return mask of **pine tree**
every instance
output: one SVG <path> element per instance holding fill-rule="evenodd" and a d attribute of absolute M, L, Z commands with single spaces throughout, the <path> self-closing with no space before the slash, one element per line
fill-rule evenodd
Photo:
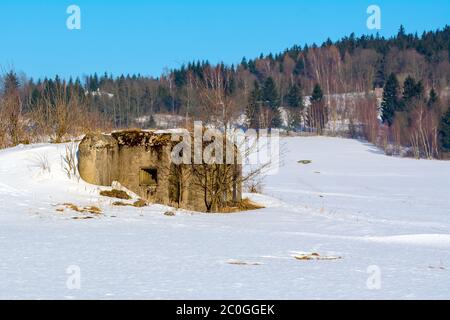
<path fill-rule="evenodd" d="M 310 98 L 310 102 L 312 103 L 321 102 L 323 98 L 323 92 L 319 84 L 316 84 L 314 87 L 312 94 Z"/>
<path fill-rule="evenodd" d="M 438 103 L 439 97 L 433 87 L 430 91 L 429 96 L 427 103 L 428 108 L 431 109 Z"/>
<path fill-rule="evenodd" d="M 417 94 L 416 89 L 417 91 L 417 85 L 415 79 L 410 76 L 408 76 L 405 80 L 403 86 L 403 90 L 402 99 L 405 104 L 409 103 Z"/>
<path fill-rule="evenodd" d="M 441 120 L 439 131 L 440 135 L 440 141 L 441 149 L 445 152 L 450 152 L 450 107 L 449 107 L 446 112 L 443 116 Z"/>
<path fill-rule="evenodd" d="M 255 60 L 250 60 L 248 63 L 248 70 L 253 74 L 257 76 L 258 76 L 258 71 L 256 67 L 256 65 L 254 61 Z"/>
<path fill-rule="evenodd" d="M 241 66 L 246 70 L 248 69 L 248 63 L 246 57 L 243 57 L 241 62 Z"/>
<path fill-rule="evenodd" d="M 419 98 L 423 96 L 423 92 L 424 90 L 423 85 L 421 81 L 417 82 L 416 83 L 415 79 L 410 76 L 408 76 L 405 80 L 403 87 L 403 100 L 407 101 L 412 99 L 415 98 Z"/>
<path fill-rule="evenodd" d="M 398 32 L 397 37 L 397 39 L 398 47 L 403 50 L 405 47 L 406 38 L 406 34 L 405 29 L 403 25 L 401 25 Z"/>
<path fill-rule="evenodd" d="M 20 122 L 21 110 L 22 106 L 20 97 L 19 82 L 16 73 L 12 71 L 6 74 L 3 82 L 4 92 L 2 99 L 2 105 L 0 106 L 1 116 L 6 119 L 6 123 L 3 124 L 10 138 L 13 145 L 17 145 L 19 143 L 22 131 L 22 126 Z M 3 119 L 0 118 L 0 125 L 1 123 Z"/>
<path fill-rule="evenodd" d="M 401 111 L 411 112 L 414 107 L 417 101 L 423 99 L 424 93 L 424 89 L 423 85 L 421 81 L 417 82 L 412 77 L 408 76 L 404 82 L 403 88 L 402 99 L 400 105 Z"/>
<path fill-rule="evenodd" d="M 262 95 L 261 90 L 257 81 L 255 81 L 254 84 L 254 88 L 250 94 L 248 103 L 246 109 L 246 116 L 247 122 L 246 124 L 248 128 L 257 129 L 259 129 L 260 125 L 259 119 L 260 115 L 260 107 Z"/>
<path fill-rule="evenodd" d="M 300 57 L 297 62 L 293 71 L 294 75 L 296 75 L 298 76 L 303 74 L 305 67 L 304 60 Z"/>
<path fill-rule="evenodd" d="M 382 58 L 377 61 L 375 77 L 373 83 L 374 88 L 383 88 L 385 84 L 385 74 L 384 67 L 385 69 L 384 62 L 384 58 Z"/>
<path fill-rule="evenodd" d="M 4 82 L 4 92 L 5 96 L 11 95 L 16 93 L 19 87 L 19 82 L 16 73 L 12 71 L 10 71 L 5 75 Z"/>
<path fill-rule="evenodd" d="M 425 91 L 424 86 L 422 81 L 418 81 L 416 85 L 415 96 L 415 98 L 419 99 L 423 99 L 424 97 L 424 93 Z"/>
<path fill-rule="evenodd" d="M 285 97 L 285 101 L 286 101 L 288 107 L 297 108 L 303 108 L 303 99 L 301 89 L 297 84 L 293 84 L 290 88 L 288 92 Z"/>
<path fill-rule="evenodd" d="M 147 124 L 148 127 L 150 128 L 154 128 L 156 127 L 156 123 L 154 119 L 153 115 L 151 115 Z"/>
<path fill-rule="evenodd" d="M 400 103 L 398 99 L 399 84 L 395 74 L 391 73 L 386 82 L 383 93 L 383 99 L 381 105 L 382 116 L 382 121 L 390 126 L 392 125 L 395 114 L 395 112 L 400 111 Z"/>
<path fill-rule="evenodd" d="M 297 84 L 293 84 L 286 95 L 284 100 L 288 108 L 287 113 L 288 111 L 288 128 L 295 128 L 301 125 L 302 115 L 302 111 L 304 108 L 302 92 L 301 88 Z"/>
<path fill-rule="evenodd" d="M 323 92 L 319 84 L 316 84 L 311 95 L 310 100 L 311 104 L 308 111 L 307 122 L 310 127 L 316 129 L 318 134 L 322 134 L 323 130 L 325 126 L 328 121 L 328 114 L 326 106 L 325 107 Z"/>
<path fill-rule="evenodd" d="M 278 96 L 277 89 L 274 81 L 272 77 L 268 77 L 264 83 L 264 84 L 262 92 L 262 97 L 265 102 L 270 108 L 274 109 L 279 106 L 278 105 L 278 100 L 279 102 Z"/>
<path fill-rule="evenodd" d="M 281 126 L 282 124 L 281 118 L 279 110 L 279 97 L 275 83 L 272 77 L 268 77 L 264 83 L 262 91 L 262 98 L 264 105 L 270 109 L 271 117 L 270 123 L 270 127 L 274 127 L 276 128 Z"/>

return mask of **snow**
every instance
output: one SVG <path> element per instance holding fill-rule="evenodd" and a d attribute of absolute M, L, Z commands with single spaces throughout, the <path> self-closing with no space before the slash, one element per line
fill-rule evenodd
<path fill-rule="evenodd" d="M 65 145 L 43 144 L 0 150 L 0 298 L 63 299 L 99 298 L 104 299 L 132 298 L 143 299 L 350 299 L 387 299 L 450 299 L 450 163 L 442 161 L 417 160 L 386 156 L 372 145 L 354 140 L 320 137 L 282 138 L 283 150 L 282 165 L 278 174 L 264 178 L 263 194 L 247 195 L 254 201 L 266 205 L 265 209 L 235 214 L 206 214 L 177 210 L 175 216 L 167 216 L 163 213 L 172 209 L 158 204 L 143 208 L 111 206 L 115 200 L 99 196 L 99 187 L 87 184 L 75 178 L 69 179 L 62 168 L 61 157 L 65 152 Z M 81 220 L 71 219 L 84 215 L 67 209 L 62 212 L 55 211 L 63 203 L 101 207 L 103 214 L 93 219 Z M 71 265 L 79 267 L 81 289 L 69 289 L 66 283 L 71 274 L 65 273 Z M 380 271 L 380 287 L 370 287 L 374 269 Z M 299 255 L 316 257 L 315 252 L 324 259 L 298 260 Z M 49 164 L 48 170 L 40 165 L 45 157 Z M 311 160 L 311 164 L 300 164 L 298 160 Z"/>

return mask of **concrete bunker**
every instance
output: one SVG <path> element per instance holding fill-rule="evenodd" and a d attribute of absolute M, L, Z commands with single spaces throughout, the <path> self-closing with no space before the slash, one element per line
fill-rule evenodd
<path fill-rule="evenodd" d="M 234 206 L 242 200 L 242 165 L 236 163 L 232 164 L 185 164 L 175 165 L 171 160 L 172 149 L 178 142 L 172 141 L 170 133 L 158 131 L 127 130 L 114 132 L 110 134 L 89 133 L 84 137 L 79 146 L 79 170 L 81 178 L 89 183 L 104 186 L 111 186 L 115 180 L 149 202 L 163 204 L 196 211 L 219 211 L 225 207 Z M 215 186 L 220 187 L 214 191 Z"/>

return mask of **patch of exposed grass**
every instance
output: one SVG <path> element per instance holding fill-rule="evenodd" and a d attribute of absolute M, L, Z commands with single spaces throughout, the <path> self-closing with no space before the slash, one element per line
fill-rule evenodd
<path fill-rule="evenodd" d="M 100 214 L 102 213 L 101 209 L 95 206 L 88 206 L 83 208 L 84 212 L 87 212 L 93 214 Z"/>
<path fill-rule="evenodd" d="M 90 206 L 80 207 L 74 204 L 70 203 L 65 203 L 61 205 L 63 206 L 67 209 L 80 213 L 88 213 L 92 214 L 99 215 L 102 213 L 101 209 L 95 206 Z M 56 211 L 61 212 L 65 211 L 64 210 L 64 208 L 57 208 Z"/>
<path fill-rule="evenodd" d="M 298 163 L 301 164 L 308 165 L 306 164 L 310 164 L 313 162 L 310 160 L 299 160 Z"/>
<path fill-rule="evenodd" d="M 111 189 L 113 190 L 104 190 L 100 192 L 100 195 L 107 197 L 121 199 L 125 200 L 129 200 L 132 198 L 124 191 L 116 189 Z"/>
<path fill-rule="evenodd" d="M 252 201 L 248 198 L 241 200 L 237 205 L 233 206 L 229 206 L 225 207 L 220 210 L 221 213 L 231 213 L 245 211 L 255 210 L 265 208 L 265 207 Z"/>
<path fill-rule="evenodd" d="M 132 206 L 137 208 L 141 208 L 146 206 L 148 205 L 146 201 L 141 199 L 138 200 L 131 204 L 132 203 L 126 203 L 121 201 L 117 201 L 112 204 L 114 206 Z"/>
<path fill-rule="evenodd" d="M 339 256 L 321 256 L 320 254 L 316 253 L 306 253 L 304 254 L 299 254 L 293 257 L 296 258 L 294 259 L 306 261 L 313 260 L 338 260 L 343 258 Z"/>
<path fill-rule="evenodd" d="M 64 203 L 63 206 L 64 206 L 68 209 L 70 209 L 77 212 L 82 212 L 82 208 L 81 210 L 77 205 L 70 203 Z"/>
<path fill-rule="evenodd" d="M 138 200 L 133 203 L 134 208 L 135 207 L 140 208 L 147 206 L 147 202 L 145 200 L 141 199 Z"/>
<path fill-rule="evenodd" d="M 168 211 L 164 212 L 164 215 L 167 216 L 172 216 L 170 217 L 175 216 L 175 212 L 171 211 Z"/>
<path fill-rule="evenodd" d="M 113 202 L 112 205 L 115 206 L 131 206 L 129 205 L 131 204 L 120 201 L 115 201 L 117 202 Z"/>
<path fill-rule="evenodd" d="M 93 217 L 89 216 L 84 216 L 80 217 L 74 217 L 71 219 L 76 220 L 82 220 L 93 219 Z"/>

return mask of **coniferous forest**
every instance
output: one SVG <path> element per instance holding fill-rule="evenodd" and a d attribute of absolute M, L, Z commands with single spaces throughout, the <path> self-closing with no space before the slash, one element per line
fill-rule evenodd
<path fill-rule="evenodd" d="M 255 58 L 244 57 L 240 63 L 231 65 L 211 63 L 207 61 L 193 61 L 154 78 L 139 74 L 127 75 L 94 74 L 79 78 L 30 79 L 22 70 L 6 70 L 1 79 L 0 120 L 0 147 L 48 140 L 60 142 L 89 131 L 125 128 L 189 127 L 194 120 L 201 120 L 206 124 L 221 127 L 227 125 L 245 128 L 279 128 L 288 133 L 339 135 L 363 139 L 382 147 L 388 154 L 401 154 L 418 158 L 447 158 L 450 151 L 450 113 L 449 109 L 450 61 L 450 27 L 418 34 L 409 34 L 402 25 L 395 37 L 387 38 L 375 35 L 357 37 L 353 34 L 336 41 L 327 40 L 321 44 L 296 45 L 280 53 L 263 54 Z"/>

